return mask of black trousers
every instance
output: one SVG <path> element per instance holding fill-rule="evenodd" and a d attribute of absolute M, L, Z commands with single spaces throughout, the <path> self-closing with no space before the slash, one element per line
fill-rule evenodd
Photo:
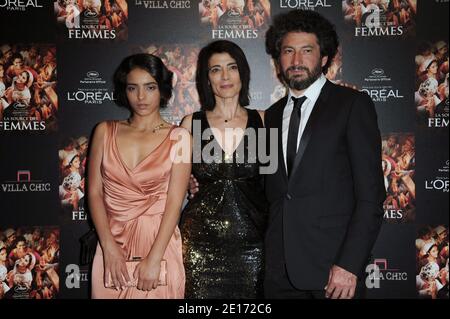
<path fill-rule="evenodd" d="M 326 299 L 324 289 L 320 290 L 299 290 L 293 286 L 289 279 L 285 265 L 280 264 L 277 270 L 275 271 L 266 272 L 264 283 L 264 295 L 266 299 Z M 359 279 L 356 286 L 354 299 L 365 299 L 366 289 L 364 279 Z"/>

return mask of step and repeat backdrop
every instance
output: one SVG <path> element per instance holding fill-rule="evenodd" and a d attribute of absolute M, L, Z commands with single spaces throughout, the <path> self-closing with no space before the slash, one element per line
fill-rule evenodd
<path fill-rule="evenodd" d="M 264 37 L 271 20 L 277 13 L 298 9 L 318 11 L 335 24 L 340 38 L 340 49 L 327 75 L 328 80 L 369 93 L 376 105 L 382 137 L 382 162 L 387 193 L 383 226 L 373 252 L 373 264 L 367 265 L 366 278 L 369 298 L 449 298 L 448 234 L 449 214 L 449 57 L 448 50 L 449 0 L 127 0 L 0 0 L 0 298 L 89 298 L 89 265 L 79 265 L 80 237 L 89 229 L 85 182 L 85 172 L 90 136 L 96 123 L 108 119 L 126 118 L 128 113 L 115 105 L 112 89 L 112 74 L 122 59 L 131 53 L 146 52 L 160 56 L 174 74 L 174 95 L 163 115 L 170 122 L 178 123 L 183 116 L 200 109 L 195 84 L 196 60 L 200 48 L 212 40 L 231 39 L 243 48 L 251 65 L 251 108 L 264 110 L 286 93 L 285 87 L 278 82 L 273 63 L 265 52 Z"/>

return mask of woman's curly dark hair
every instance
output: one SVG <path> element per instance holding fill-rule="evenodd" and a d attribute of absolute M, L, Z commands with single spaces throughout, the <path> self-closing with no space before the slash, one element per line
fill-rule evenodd
<path fill-rule="evenodd" d="M 266 51 L 276 61 L 278 61 L 281 53 L 281 44 L 285 35 L 290 32 L 303 32 L 315 34 L 318 40 L 322 57 L 327 56 L 329 61 L 322 67 L 323 73 L 326 73 L 332 61 L 338 50 L 339 42 L 337 33 L 333 24 L 317 12 L 309 10 L 294 10 L 287 13 L 280 14 L 275 17 L 272 24 L 266 33 L 265 43 Z"/>

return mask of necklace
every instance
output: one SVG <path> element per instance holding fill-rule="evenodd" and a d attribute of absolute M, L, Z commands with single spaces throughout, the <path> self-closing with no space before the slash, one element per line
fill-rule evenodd
<path fill-rule="evenodd" d="M 231 118 L 227 119 L 225 117 L 224 122 L 226 123 L 231 122 L 236 116 L 236 114 L 233 114 L 235 115 Z M 224 116 L 218 113 L 214 112 L 215 113 L 220 117 L 222 117 Z"/>
<path fill-rule="evenodd" d="M 163 123 L 161 123 L 157 125 L 151 130 L 153 134 L 154 133 L 158 131 L 164 127 L 165 125 L 164 121 Z M 129 117 L 127 120 L 128 125 L 131 127 L 132 127 L 137 129 L 139 129 L 131 124 L 131 120 Z"/>
<path fill-rule="evenodd" d="M 156 126 L 152 129 L 152 133 L 154 133 L 159 130 L 163 128 L 165 125 L 165 123 L 160 123 L 160 124 Z"/>

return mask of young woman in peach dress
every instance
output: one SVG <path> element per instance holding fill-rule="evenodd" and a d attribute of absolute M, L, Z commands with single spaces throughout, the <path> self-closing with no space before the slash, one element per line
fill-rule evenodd
<path fill-rule="evenodd" d="M 92 278 L 92 298 L 184 298 L 185 276 L 182 255 L 182 246 L 180 232 L 177 225 L 191 170 L 190 157 L 190 137 L 188 131 L 165 122 L 160 115 L 159 108 L 164 107 L 171 96 L 172 88 L 172 73 L 167 69 L 159 58 L 149 54 L 135 54 L 124 59 L 114 74 L 115 96 L 119 105 L 127 107 L 132 114 L 128 120 L 102 122 L 96 127 L 93 138 L 88 169 L 88 184 L 89 206 L 94 224 L 99 237 L 99 244 L 93 261 Z M 162 261 L 167 264 L 162 270 Z M 166 282 L 159 282 L 162 277 Z M 182 153 L 188 154 L 187 159 Z"/>

